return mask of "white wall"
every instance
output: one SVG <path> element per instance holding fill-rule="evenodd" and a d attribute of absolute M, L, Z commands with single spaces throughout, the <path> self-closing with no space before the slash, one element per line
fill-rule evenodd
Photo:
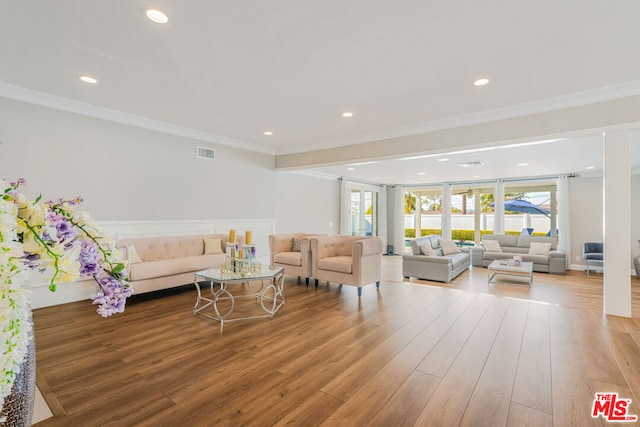
<path fill-rule="evenodd" d="M 268 257 L 268 233 L 303 231 L 335 234 L 338 223 L 339 186 L 337 179 L 324 179 L 297 173 L 275 172 L 273 168 L 274 156 L 217 145 L 7 99 L 0 97 L 0 177 L 12 180 L 22 177 L 29 183 L 23 190 L 31 200 L 41 193 L 46 198 L 72 198 L 80 194 L 85 199 L 82 208 L 115 237 L 127 237 L 224 232 L 235 227 L 240 233 L 251 228 L 260 257 Z M 61 285 L 60 291 L 52 296 L 42 283 L 34 283 L 34 307 L 85 299 L 96 290 L 91 280 Z M 216 161 L 196 160 L 197 145 L 216 148 Z"/>
<path fill-rule="evenodd" d="M 632 258 L 640 256 L 640 248 L 638 242 L 640 239 L 640 175 L 631 175 L 631 235 L 630 237 L 631 253 Z"/>
<path fill-rule="evenodd" d="M 277 221 L 276 229 L 277 233 L 305 232 L 327 234 L 339 234 L 339 196 L 340 188 L 338 180 L 318 177 L 296 172 L 275 172 L 276 176 L 275 213 Z"/>
<path fill-rule="evenodd" d="M 584 178 L 570 178 L 569 183 L 571 236 L 571 249 L 573 258 L 569 263 L 575 265 L 584 265 L 585 263 L 581 256 L 584 242 L 603 242 L 603 192 L 602 177 L 586 177 Z M 563 208 L 559 205 L 558 212 Z"/>
<path fill-rule="evenodd" d="M 582 247 L 585 242 L 603 242 L 603 199 L 602 195 L 603 189 L 602 177 L 590 177 L 588 178 L 574 178 L 570 180 L 572 243 L 573 258 L 571 264 L 585 265 L 582 255 Z M 621 242 L 621 244 L 629 244 L 631 248 L 631 258 L 640 257 L 640 248 L 637 242 L 640 238 L 640 221 L 636 221 L 640 216 L 640 175 L 631 175 L 631 235 L 628 242 Z M 630 259 L 630 269 L 633 269 L 633 263 Z"/>
<path fill-rule="evenodd" d="M 45 198 L 72 198 L 80 194 L 86 200 L 82 207 L 98 220 L 166 220 L 194 219 L 273 218 L 275 214 L 273 199 L 275 192 L 275 173 L 273 169 L 273 156 L 198 141 L 11 100 L 0 97 L 0 176 L 10 180 L 24 177 L 28 184 L 24 191 L 31 199 L 42 193 Z M 216 148 L 216 160 L 196 160 L 196 149 L 198 145 Z"/>

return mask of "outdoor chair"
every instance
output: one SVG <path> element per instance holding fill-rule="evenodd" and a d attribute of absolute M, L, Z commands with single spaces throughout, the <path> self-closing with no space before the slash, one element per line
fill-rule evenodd
<path fill-rule="evenodd" d="M 590 242 L 586 242 L 583 246 L 583 257 L 586 262 L 586 274 L 589 275 L 590 273 L 590 266 L 595 265 L 603 266 L 603 243 Z"/>

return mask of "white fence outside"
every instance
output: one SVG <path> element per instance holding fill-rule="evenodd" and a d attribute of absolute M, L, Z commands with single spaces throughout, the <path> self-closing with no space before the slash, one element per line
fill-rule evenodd
<path fill-rule="evenodd" d="M 538 214 L 523 214 L 511 215 L 505 215 L 505 230 L 512 231 L 520 231 L 524 228 L 533 228 L 535 232 L 542 232 L 547 233 L 550 229 L 550 218 L 544 215 Z M 470 215 L 452 214 L 451 221 L 451 229 L 474 230 L 474 215 Z M 422 215 L 421 220 L 421 228 L 426 229 L 441 229 L 441 215 Z M 481 229 L 486 230 L 492 230 L 494 222 L 494 214 L 481 214 Z M 405 215 L 404 223 L 406 228 L 415 228 L 415 215 Z"/>

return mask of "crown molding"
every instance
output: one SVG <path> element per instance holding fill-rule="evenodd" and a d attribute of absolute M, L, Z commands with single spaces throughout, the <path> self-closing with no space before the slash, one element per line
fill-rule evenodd
<path fill-rule="evenodd" d="M 275 155 L 274 148 L 232 138 L 147 118 L 65 98 L 5 83 L 0 81 L 0 96 L 19 101 L 95 118 L 155 131 L 187 138 L 265 154 Z"/>
<path fill-rule="evenodd" d="M 377 132 L 365 133 L 343 138 L 328 140 L 316 143 L 296 146 L 279 147 L 275 149 L 275 154 L 280 155 L 300 153 L 394 138 L 466 126 L 548 112 L 631 96 L 640 94 L 640 80 L 634 80 L 623 83 L 571 94 L 491 110 L 432 121 L 418 123 Z"/>
<path fill-rule="evenodd" d="M 126 113 L 45 93 L 6 83 L 0 81 L 0 96 L 23 102 L 132 126 L 192 139 L 270 155 L 280 155 L 300 153 L 418 134 L 535 114 L 595 103 L 640 94 L 640 79 L 627 82 L 572 94 L 475 113 L 389 129 L 377 132 L 364 133 L 348 137 L 323 141 L 316 143 L 275 148 L 194 129 Z"/>

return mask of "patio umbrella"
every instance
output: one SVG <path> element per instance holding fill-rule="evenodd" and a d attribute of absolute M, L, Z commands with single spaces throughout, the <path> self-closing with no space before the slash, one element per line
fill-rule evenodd
<path fill-rule="evenodd" d="M 524 200 L 520 199 L 516 199 L 514 200 L 508 200 L 504 202 L 504 209 L 507 211 L 524 213 L 531 214 L 543 214 L 549 217 L 549 212 L 548 210 Z"/>

